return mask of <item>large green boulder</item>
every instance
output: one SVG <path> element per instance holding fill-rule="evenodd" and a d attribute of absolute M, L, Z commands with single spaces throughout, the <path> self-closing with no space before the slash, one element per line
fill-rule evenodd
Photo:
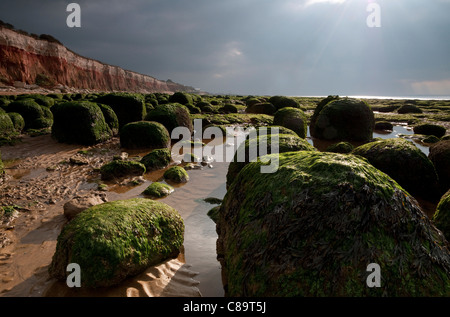
<path fill-rule="evenodd" d="M 275 106 L 278 110 L 285 107 L 300 108 L 300 104 L 294 99 L 289 97 L 283 96 L 272 96 L 268 101 Z"/>
<path fill-rule="evenodd" d="M 187 93 L 183 92 L 175 92 L 174 94 L 170 95 L 170 96 L 168 100 L 171 103 L 179 103 L 183 105 L 190 104 L 194 103 L 193 102 L 192 96 Z"/>
<path fill-rule="evenodd" d="M 289 107 L 284 107 L 277 111 L 274 115 L 273 125 L 279 125 L 287 128 L 292 130 L 297 133 L 298 136 L 302 138 L 306 138 L 307 134 L 307 119 L 305 113 L 301 109 Z"/>
<path fill-rule="evenodd" d="M 142 148 L 151 148 L 155 149 L 162 148 L 169 148 L 171 144 L 171 141 L 169 133 L 165 127 L 161 123 L 149 121 L 141 121 L 137 122 L 132 122 L 127 124 L 121 129 L 120 134 L 120 142 L 122 147 L 127 148 L 133 149 Z"/>
<path fill-rule="evenodd" d="M 434 136 L 438 138 L 440 138 L 445 135 L 446 131 L 446 128 L 440 125 L 432 124 L 422 124 L 414 126 L 413 130 L 415 134 L 420 134 Z"/>
<path fill-rule="evenodd" d="M 233 159 L 229 165 L 226 177 L 226 185 L 228 188 L 236 178 L 239 172 L 250 162 L 256 161 L 261 155 L 261 151 L 260 147 L 262 147 L 264 152 L 263 155 L 296 151 L 318 151 L 305 140 L 295 135 L 287 134 L 275 134 L 261 135 L 250 137 L 241 144 L 234 155 Z M 272 153 L 272 146 L 276 150 Z"/>
<path fill-rule="evenodd" d="M 430 159 L 434 166 L 438 175 L 441 192 L 443 193 L 450 189 L 450 140 L 445 140 L 436 143 L 430 146 L 428 158 Z"/>
<path fill-rule="evenodd" d="M 440 196 L 438 186 L 438 177 L 432 162 L 428 159 L 426 155 L 411 142 L 401 138 L 396 138 L 392 139 L 388 139 L 367 143 L 355 148 L 352 153 L 366 158 L 371 164 L 391 177 L 395 180 L 407 191 L 413 196 L 427 200 L 433 201 L 438 200 Z"/>
<path fill-rule="evenodd" d="M 165 149 L 156 149 L 151 152 L 147 154 L 142 158 L 140 162 L 145 165 L 147 171 L 150 171 L 160 169 L 167 167 L 170 163 L 171 159 L 171 151 L 167 148 L 163 148 Z"/>
<path fill-rule="evenodd" d="M 173 129 L 179 127 L 187 127 L 192 134 L 193 128 L 192 122 L 189 111 L 185 106 L 174 103 L 157 106 L 154 110 L 150 111 L 145 118 L 145 120 L 150 121 L 155 121 L 160 123 L 164 125 L 171 135 Z"/>
<path fill-rule="evenodd" d="M 56 104 L 52 108 L 54 122 L 52 128 L 52 135 L 58 142 L 88 145 L 92 145 L 100 143 L 110 139 L 114 135 L 105 121 L 104 115 L 99 107 L 96 103 L 85 101 L 73 101 Z"/>
<path fill-rule="evenodd" d="M 119 132 L 119 121 L 116 114 L 110 106 L 103 104 L 98 104 L 98 105 L 102 112 L 106 123 L 112 131 L 113 135 L 117 135 Z"/>
<path fill-rule="evenodd" d="M 441 230 L 446 238 L 446 239 L 450 239 L 450 191 L 449 189 L 442 197 L 440 201 L 437 206 L 435 213 L 433 216 L 433 220 L 437 228 Z"/>
<path fill-rule="evenodd" d="M 133 122 L 140 121 L 144 119 L 146 114 L 145 101 L 144 96 L 140 94 L 124 93 L 111 93 L 98 97 L 95 102 L 108 105 L 112 108 L 117 116 L 119 123 L 120 128 L 121 128 L 128 123 Z"/>
<path fill-rule="evenodd" d="M 110 162 L 103 165 L 100 169 L 101 176 L 102 180 L 108 180 L 119 179 L 124 177 L 133 176 L 142 176 L 146 171 L 145 165 L 139 162 L 133 161 L 118 160 L 114 160 Z"/>
<path fill-rule="evenodd" d="M 13 124 L 14 128 L 17 132 L 21 132 L 24 129 L 25 125 L 25 121 L 22 116 L 18 113 L 12 112 L 8 113 L 8 114 Z"/>
<path fill-rule="evenodd" d="M 171 194 L 174 190 L 174 188 L 170 185 L 158 182 L 154 182 L 148 186 L 144 191 L 143 194 L 150 197 L 154 199 L 163 198 Z"/>
<path fill-rule="evenodd" d="M 362 159 L 352 155 L 306 151 L 279 153 L 279 169 L 273 174 L 261 174 L 262 161 L 249 163 L 239 174 L 228 190 L 221 205 L 217 225 L 217 254 L 222 267 L 225 295 L 250 297 L 337 296 L 450 296 L 450 256 L 446 240 L 419 207 L 416 201 L 410 196 L 391 178 Z M 372 262 L 378 264 L 381 271 L 381 287 L 368 287 L 369 274 L 368 267 Z"/>
<path fill-rule="evenodd" d="M 169 182 L 174 183 L 187 183 L 189 180 L 189 176 L 185 169 L 183 167 L 179 166 L 172 166 L 164 172 L 164 179 Z"/>
<path fill-rule="evenodd" d="M 178 212 L 173 208 L 163 203 L 143 198 L 134 198 L 134 199 L 114 201 L 90 207 L 79 214 L 64 227 L 58 237 L 56 250 L 49 268 L 50 276 L 64 281 L 70 273 L 66 271 L 68 263 L 75 263 L 79 265 L 81 270 L 81 287 L 106 287 L 118 284 L 128 277 L 133 276 L 140 273 L 150 266 L 158 264 L 167 259 L 176 257 L 179 253 L 184 240 L 184 222 Z"/>
<path fill-rule="evenodd" d="M 3 112 L 0 111 L 0 138 L 7 138 L 11 136 L 15 133 L 15 128 L 13 123 L 10 117 L 7 113 Z"/>
<path fill-rule="evenodd" d="M 315 138 L 327 140 L 346 141 L 360 141 L 364 142 L 369 141 L 373 138 L 373 133 L 375 122 L 373 111 L 365 101 L 345 98 L 343 99 L 333 99 L 322 107 L 317 106 L 311 119 L 310 126 L 310 134 Z"/>
<path fill-rule="evenodd" d="M 32 129 L 36 129 L 47 128 L 52 126 L 53 120 L 53 115 L 49 108 L 41 106 L 32 99 L 22 99 L 17 101 L 11 102 L 7 107 L 7 112 L 12 112 L 19 113 L 23 118 L 25 122 L 24 130 Z"/>

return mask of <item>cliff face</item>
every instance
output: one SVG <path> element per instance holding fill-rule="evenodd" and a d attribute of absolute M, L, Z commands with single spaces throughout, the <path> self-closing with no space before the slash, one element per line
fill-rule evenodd
<path fill-rule="evenodd" d="M 8 28 L 0 27 L 0 84 L 15 86 L 25 85 L 40 86 L 47 88 L 58 88 L 62 90 L 69 88 L 97 91 L 122 91 L 146 93 L 159 92 L 192 91 L 194 88 L 168 81 L 162 81 L 149 76 L 126 70 L 119 67 L 105 64 L 98 61 L 80 56 L 59 43 L 40 39 L 17 32 Z"/>

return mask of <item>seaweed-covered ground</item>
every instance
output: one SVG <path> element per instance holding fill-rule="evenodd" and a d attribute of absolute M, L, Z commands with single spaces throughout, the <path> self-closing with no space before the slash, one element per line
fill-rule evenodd
<path fill-rule="evenodd" d="M 118 135 L 95 145 L 59 144 L 51 135 L 51 127 L 24 130 L 19 128 L 13 131 L 0 130 L 0 151 L 4 169 L 0 182 L 0 296 L 13 296 L 74 295 L 62 292 L 62 288 L 49 279 L 47 269 L 56 246 L 56 238 L 67 220 L 63 213 L 63 205 L 73 197 L 85 195 L 95 195 L 110 200 L 141 196 L 145 188 L 151 183 L 163 180 L 164 169 L 148 172 L 142 177 L 136 176 L 114 181 L 102 181 L 100 173 L 101 166 L 126 152 L 128 159 L 139 160 L 150 151 L 123 149 Z M 144 278 L 137 277 L 125 286 L 103 292 L 108 296 L 163 296 L 204 295 L 221 296 L 220 266 L 215 259 L 215 224 L 207 218 L 206 211 L 199 222 L 187 222 L 185 245 L 185 254 L 181 258 L 150 268 L 145 283 L 136 283 Z M 163 104 L 176 102 L 184 105 L 190 112 L 191 119 L 202 119 L 203 126 L 212 125 L 224 127 L 232 125 L 251 126 L 272 126 L 274 117 L 268 105 L 259 107 L 264 113 L 246 113 L 249 104 L 262 104 L 273 103 L 275 108 L 282 107 L 270 96 L 192 95 L 185 94 L 171 95 L 156 93 L 136 96 L 142 101 L 146 113 Z M 450 132 L 450 100 L 438 100 L 366 99 L 374 112 L 376 122 L 387 121 L 412 131 L 414 126 L 429 123 L 446 128 L 446 138 Z M 187 211 L 181 216 L 188 218 L 195 214 L 197 209 L 205 210 L 219 203 L 211 204 L 199 201 L 212 196 L 221 200 L 225 193 L 226 165 L 214 164 L 195 167 L 189 171 L 191 178 L 188 183 L 174 186 L 175 192 L 185 190 Z M 56 104 L 71 101 L 85 100 L 94 102 L 104 94 L 52 94 L 45 96 L 38 95 L 20 96 L 0 96 L 0 113 L 8 113 L 8 106 L 19 99 L 32 99 L 42 107 L 50 109 Z M 303 110 L 309 122 L 321 97 L 292 97 L 293 105 Z M 422 135 L 393 135 L 393 137 L 408 137 L 426 149 L 433 141 Z M 198 243 L 199 239 L 210 246 L 192 252 L 195 256 L 209 258 L 206 264 L 191 257 L 192 244 Z M 419 201 L 429 217 L 433 215 L 436 205 L 426 201 Z M 323 143 L 308 136 L 308 141 L 323 151 Z M 99 294 L 83 293 L 79 296 L 90 296 Z M 172 161 L 171 165 L 183 164 L 178 161 Z M 188 265 L 196 263 L 192 270 Z M 202 265 L 208 268 L 202 273 Z M 172 205 L 177 209 L 177 201 Z"/>

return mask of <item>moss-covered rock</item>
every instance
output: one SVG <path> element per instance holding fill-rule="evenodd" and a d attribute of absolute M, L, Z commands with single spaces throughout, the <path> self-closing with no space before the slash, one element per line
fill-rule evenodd
<path fill-rule="evenodd" d="M 176 92 L 170 96 L 168 100 L 171 103 L 179 103 L 183 105 L 190 104 L 194 103 L 193 102 L 192 96 L 187 93 L 183 92 Z"/>
<path fill-rule="evenodd" d="M 146 171 L 145 165 L 139 162 L 133 161 L 118 160 L 114 160 L 110 162 L 103 165 L 100 169 L 101 176 L 102 180 L 112 180 L 117 178 L 121 178 L 129 176 L 139 176 L 143 175 Z"/>
<path fill-rule="evenodd" d="M 119 122 L 116 114 L 110 106 L 103 104 L 98 104 L 98 105 L 102 112 L 105 119 L 106 124 L 108 125 L 114 135 L 118 135 L 119 131 Z"/>
<path fill-rule="evenodd" d="M 26 94 L 24 95 L 20 95 L 17 100 L 30 99 L 32 99 L 38 104 L 45 107 L 50 108 L 55 104 L 55 100 L 51 97 L 43 95 L 37 94 Z"/>
<path fill-rule="evenodd" d="M 423 124 L 415 126 L 414 126 L 413 130 L 415 134 L 432 135 L 438 138 L 440 138 L 445 135 L 446 132 L 446 128 L 442 126 L 434 124 Z"/>
<path fill-rule="evenodd" d="M 436 143 L 430 146 L 428 158 L 430 159 L 434 166 L 438 175 L 441 192 L 442 193 L 446 192 L 450 187 L 450 140 L 445 140 Z"/>
<path fill-rule="evenodd" d="M 300 108 L 300 104 L 294 99 L 289 97 L 283 96 L 274 96 L 269 99 L 269 102 L 274 105 L 277 110 L 278 110 L 285 107 Z"/>
<path fill-rule="evenodd" d="M 326 152 L 340 153 L 343 154 L 351 153 L 353 151 L 354 147 L 351 143 L 347 142 L 339 142 L 329 146 L 326 148 Z"/>
<path fill-rule="evenodd" d="M 11 136 L 15 133 L 15 128 L 13 123 L 10 117 L 7 113 L 1 112 L 0 113 L 0 138 L 7 138 Z"/>
<path fill-rule="evenodd" d="M 144 190 L 143 194 L 152 198 L 163 198 L 169 195 L 174 191 L 173 187 L 167 184 L 156 182 L 155 182 L 151 184 Z"/>
<path fill-rule="evenodd" d="M 442 197 L 440 201 L 437 206 L 435 214 L 433 216 L 433 220 L 437 228 L 442 231 L 442 232 L 446 238 L 446 239 L 450 239 L 450 191 L 449 189 Z"/>
<path fill-rule="evenodd" d="M 276 138 L 272 138 L 272 134 L 267 136 L 261 135 L 254 138 L 250 138 L 240 145 L 229 165 L 226 177 L 226 184 L 227 189 L 235 179 L 240 171 L 250 162 L 256 161 L 261 154 L 260 146 L 265 143 L 266 145 L 264 154 L 270 154 L 298 151 L 318 151 L 312 146 L 306 140 L 294 135 L 286 134 L 278 134 Z M 277 150 L 272 153 L 272 146 Z"/>
<path fill-rule="evenodd" d="M 305 113 L 300 109 L 289 107 L 284 107 L 277 111 L 274 115 L 273 125 L 279 125 L 287 128 L 292 130 L 297 133 L 298 136 L 302 138 L 306 138 L 307 134 L 307 119 Z"/>
<path fill-rule="evenodd" d="M 171 166 L 164 174 L 164 178 L 168 181 L 175 183 L 185 183 L 189 181 L 189 176 L 185 169 L 183 167 L 177 166 Z"/>
<path fill-rule="evenodd" d="M 311 136 L 320 139 L 328 140 L 351 141 L 368 141 L 372 139 L 375 122 L 373 112 L 370 107 L 365 101 L 345 98 L 343 99 L 335 99 L 328 103 L 317 113 L 319 107 L 317 107 L 315 113 L 311 119 L 310 128 Z"/>
<path fill-rule="evenodd" d="M 112 108 L 118 118 L 120 129 L 128 123 L 140 121 L 144 119 L 146 114 L 145 104 L 145 100 L 143 95 L 139 94 L 125 93 L 110 93 L 95 99 L 95 102 L 108 105 Z"/>
<path fill-rule="evenodd" d="M 377 123 L 376 121 L 374 128 L 375 130 L 386 131 L 392 131 L 393 129 L 393 124 L 391 122 L 385 121 L 378 121 Z"/>
<path fill-rule="evenodd" d="M 20 99 L 22 100 L 15 101 L 9 104 L 7 108 L 7 112 L 14 112 L 18 113 L 22 116 L 25 121 L 25 130 L 30 129 L 36 129 L 47 128 L 51 126 L 53 122 L 53 116 L 51 111 L 47 107 L 42 107 L 32 99 Z"/>
<path fill-rule="evenodd" d="M 207 214 L 214 223 L 217 223 L 217 221 L 219 217 L 220 206 L 215 206 L 207 212 Z"/>
<path fill-rule="evenodd" d="M 396 111 L 400 114 L 419 114 L 424 112 L 418 107 L 414 105 L 410 104 L 407 104 L 403 105 Z"/>
<path fill-rule="evenodd" d="M 170 163 L 171 159 L 171 152 L 169 149 L 165 148 L 163 149 L 158 149 L 154 150 L 143 157 L 140 162 L 145 165 L 145 166 L 148 172 L 149 171 L 160 169 L 167 167 Z"/>
<path fill-rule="evenodd" d="M 224 114 L 233 113 L 238 113 L 238 109 L 235 105 L 231 104 L 228 103 L 221 107 L 220 107 L 218 111 L 221 113 L 226 113 Z"/>
<path fill-rule="evenodd" d="M 120 142 L 122 147 L 127 148 L 152 148 L 156 149 L 161 148 L 169 148 L 171 144 L 171 141 L 169 133 L 163 124 L 158 122 L 146 121 L 142 121 L 138 122 L 132 122 L 127 124 L 121 129 L 120 134 Z"/>
<path fill-rule="evenodd" d="M 49 268 L 50 276 L 64 281 L 70 273 L 66 271 L 68 263 L 77 263 L 81 268 L 81 287 L 106 287 L 118 284 L 128 277 L 138 274 L 148 267 L 177 256 L 184 239 L 184 223 L 178 212 L 168 205 L 145 198 L 136 198 L 127 200 L 110 202 L 88 208 L 82 212 L 64 227 L 58 237 L 56 250 Z"/>
<path fill-rule="evenodd" d="M 278 126 L 272 125 L 269 126 L 260 126 L 256 128 L 255 129 L 258 137 L 259 136 L 263 135 L 280 134 L 287 134 L 295 136 L 299 135 L 294 131 L 285 127 L 277 125 Z"/>
<path fill-rule="evenodd" d="M 438 189 L 438 177 L 432 162 L 428 159 L 426 155 L 411 142 L 407 140 L 399 138 L 389 139 L 372 142 L 362 145 L 354 149 L 353 154 L 363 156 L 374 166 L 390 176 L 395 180 L 407 191 L 412 195 L 425 199 L 434 201 L 440 197 Z"/>
<path fill-rule="evenodd" d="M 73 101 L 71 102 L 59 103 L 52 107 L 54 122 L 52 126 L 52 135 L 58 142 L 91 145 L 109 140 L 114 135 L 107 124 L 100 108 L 96 103 L 85 101 Z"/>
<path fill-rule="evenodd" d="M 273 115 L 277 110 L 275 106 L 270 103 L 256 103 L 251 105 L 246 108 L 246 113 L 258 114 L 262 114 Z"/>
<path fill-rule="evenodd" d="M 186 107 L 179 104 L 163 104 L 165 105 L 160 105 L 153 110 L 148 113 L 145 120 L 150 121 L 155 121 L 160 123 L 164 125 L 171 135 L 174 128 L 180 127 L 184 127 L 188 128 L 191 133 L 193 132 L 193 127 L 189 112 Z"/>
<path fill-rule="evenodd" d="M 8 114 L 13 124 L 14 128 L 17 132 L 20 132 L 24 129 L 25 125 L 25 121 L 22 116 L 18 113 L 12 112 L 8 113 Z"/>
<path fill-rule="evenodd" d="M 447 248 L 447 242 L 421 210 L 416 201 L 405 192 L 394 180 L 365 161 L 352 155 L 306 151 L 279 153 L 279 170 L 271 174 L 260 174 L 262 162 L 249 163 L 239 174 L 228 190 L 220 209 L 217 230 L 218 235 L 217 248 L 218 258 L 221 263 L 226 296 L 278 296 L 282 297 L 299 296 L 450 296 L 450 254 Z M 369 288 L 366 283 L 369 273 L 366 269 L 370 262 L 380 264 L 382 280 L 380 288 Z"/>

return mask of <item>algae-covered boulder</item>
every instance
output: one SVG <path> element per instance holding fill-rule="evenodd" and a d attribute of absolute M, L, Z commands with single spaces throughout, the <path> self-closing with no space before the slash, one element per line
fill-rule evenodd
<path fill-rule="evenodd" d="M 228 190 L 221 205 L 216 228 L 218 234 L 217 251 L 222 270 L 226 296 L 270 297 L 311 296 L 450 296 L 450 255 L 445 239 L 419 207 L 415 199 L 410 196 L 391 178 L 362 159 L 352 155 L 306 151 L 279 153 L 279 169 L 273 174 L 261 174 L 262 161 L 249 163 L 239 174 Z M 367 270 L 369 263 L 379 264 L 381 272 L 381 287 L 370 288 L 367 284 L 371 271 Z"/>
<path fill-rule="evenodd" d="M 7 138 L 15 133 L 15 128 L 13 123 L 10 117 L 7 113 L 1 112 L 0 113 L 0 138 Z"/>
<path fill-rule="evenodd" d="M 294 99 L 289 97 L 283 96 L 272 96 L 268 101 L 275 106 L 277 110 L 278 110 L 285 107 L 300 108 L 300 104 Z"/>
<path fill-rule="evenodd" d="M 147 171 L 150 171 L 164 168 L 170 164 L 171 158 L 171 152 L 169 149 L 165 148 L 163 149 L 158 149 L 154 150 L 143 157 L 140 162 L 145 165 Z"/>
<path fill-rule="evenodd" d="M 434 124 L 423 124 L 415 126 L 414 126 L 413 130 L 415 134 L 421 134 L 425 135 L 434 136 L 438 138 L 440 138 L 445 135 L 446 131 L 446 128 L 442 126 Z"/>
<path fill-rule="evenodd" d="M 328 152 L 339 153 L 343 154 L 350 153 L 353 151 L 354 147 L 351 143 L 347 142 L 338 142 L 327 147 L 326 150 Z"/>
<path fill-rule="evenodd" d="M 366 158 L 371 164 L 391 177 L 395 180 L 407 191 L 412 195 L 425 199 L 434 201 L 440 197 L 438 189 L 438 177 L 435 169 L 432 163 L 423 152 L 419 149 L 411 142 L 407 140 L 399 138 L 370 142 L 355 148 L 352 153 Z"/>
<path fill-rule="evenodd" d="M 101 176 L 102 180 L 110 180 L 117 179 L 129 176 L 139 176 L 143 175 L 146 171 L 145 165 L 139 162 L 133 161 L 118 160 L 114 160 L 110 162 L 103 165 L 100 169 Z"/>
<path fill-rule="evenodd" d="M 47 128 L 51 126 L 53 122 L 53 116 L 51 111 L 46 107 L 41 106 L 32 99 L 20 99 L 22 100 L 15 101 L 9 104 L 7 108 L 7 112 L 15 112 L 21 114 L 25 122 L 25 130 L 32 129 L 36 129 Z"/>
<path fill-rule="evenodd" d="M 173 129 L 179 127 L 187 127 L 192 134 L 193 128 L 192 121 L 188 110 L 185 106 L 178 104 L 163 104 L 165 105 L 160 105 L 153 110 L 148 113 L 145 120 L 150 121 L 155 121 L 160 123 L 164 125 L 171 135 Z"/>
<path fill-rule="evenodd" d="M 289 107 L 284 107 L 277 111 L 274 115 L 273 125 L 279 125 L 287 128 L 292 130 L 297 133 L 298 136 L 302 138 L 306 138 L 307 134 L 307 120 L 306 116 L 302 110 L 300 109 Z"/>
<path fill-rule="evenodd" d="M 193 102 L 192 96 L 187 93 L 183 92 L 175 92 L 174 94 L 170 95 L 170 96 L 168 100 L 171 103 L 179 103 L 183 105 L 190 104 L 194 103 Z"/>
<path fill-rule="evenodd" d="M 111 107 L 117 116 L 119 123 L 120 128 L 121 128 L 128 123 L 133 122 L 140 121 L 144 119 L 146 114 L 145 101 L 144 96 L 140 94 L 124 93 L 110 93 L 95 99 L 95 102 L 107 105 Z"/>
<path fill-rule="evenodd" d="M 105 121 L 111 130 L 113 134 L 113 135 L 117 135 L 119 132 L 119 122 L 116 114 L 110 106 L 103 104 L 98 104 L 98 105 L 102 112 L 105 119 Z"/>
<path fill-rule="evenodd" d="M 372 139 L 375 122 L 373 111 L 365 101 L 345 98 L 343 99 L 334 99 L 321 108 L 317 107 L 314 114 L 311 119 L 310 128 L 311 136 L 320 139 L 328 140 L 351 141 L 368 141 Z"/>
<path fill-rule="evenodd" d="M 400 114 L 419 114 L 424 112 L 418 107 L 414 105 L 410 104 L 407 104 L 403 105 L 396 111 Z"/>
<path fill-rule="evenodd" d="M 158 182 L 155 182 L 151 184 L 144 190 L 143 194 L 152 198 L 163 198 L 171 194 L 174 190 L 174 188 L 170 185 Z"/>
<path fill-rule="evenodd" d="M 440 201 L 437 206 L 435 214 L 433 216 L 433 220 L 437 228 L 442 231 L 447 240 L 450 239 L 450 191 L 449 189 L 442 197 Z"/>
<path fill-rule="evenodd" d="M 64 281 L 70 273 L 66 271 L 68 263 L 77 263 L 81 270 L 81 287 L 106 287 L 118 284 L 128 277 L 141 273 L 148 267 L 177 256 L 184 239 L 184 223 L 178 212 L 168 205 L 145 198 L 132 199 L 109 202 L 91 207 L 83 211 L 63 228 L 57 240 L 57 246 L 49 270 L 50 276 Z"/>
<path fill-rule="evenodd" d="M 106 123 L 102 112 L 98 105 L 94 103 L 86 101 L 74 101 L 70 102 L 60 103 L 52 107 L 54 122 L 52 126 L 52 135 L 58 142 L 91 145 L 109 140 L 113 135 L 112 131 Z"/>
<path fill-rule="evenodd" d="M 189 176 L 185 169 L 183 167 L 179 166 L 171 166 L 164 174 L 164 178 L 170 182 L 175 183 L 185 183 L 189 181 Z"/>
<path fill-rule="evenodd" d="M 169 148 L 171 144 L 170 136 L 168 131 L 161 123 L 149 121 L 142 121 L 138 122 L 132 122 L 127 124 L 121 129 L 120 134 L 120 142 L 122 147 L 127 148 Z"/>
<path fill-rule="evenodd" d="M 273 115 L 277 110 L 277 108 L 273 105 L 270 103 L 255 103 L 257 104 L 252 104 L 245 109 L 246 113 L 257 114 L 262 114 Z"/>
<path fill-rule="evenodd" d="M 442 193 L 450 189 L 450 140 L 443 140 L 445 141 L 440 141 L 430 146 L 429 153 L 428 157 L 434 165 L 435 168 L 438 175 L 440 187 Z"/>
<path fill-rule="evenodd" d="M 393 124 L 391 122 L 385 121 L 378 121 L 377 123 L 376 121 L 374 128 L 375 130 L 388 131 L 392 131 L 393 129 Z"/>
<path fill-rule="evenodd" d="M 25 121 L 22 116 L 18 113 L 12 112 L 8 113 L 8 114 L 13 124 L 14 128 L 17 132 L 21 132 L 24 129 L 25 125 Z"/>
<path fill-rule="evenodd" d="M 235 179 L 239 172 L 250 162 L 254 162 L 262 155 L 298 151 L 318 151 L 312 146 L 306 140 L 294 135 L 288 134 L 277 134 L 263 135 L 263 134 L 256 137 L 251 137 L 241 144 L 237 150 L 232 160 L 229 165 L 226 177 L 226 184 L 227 189 Z M 262 153 L 261 151 L 266 151 Z"/>

